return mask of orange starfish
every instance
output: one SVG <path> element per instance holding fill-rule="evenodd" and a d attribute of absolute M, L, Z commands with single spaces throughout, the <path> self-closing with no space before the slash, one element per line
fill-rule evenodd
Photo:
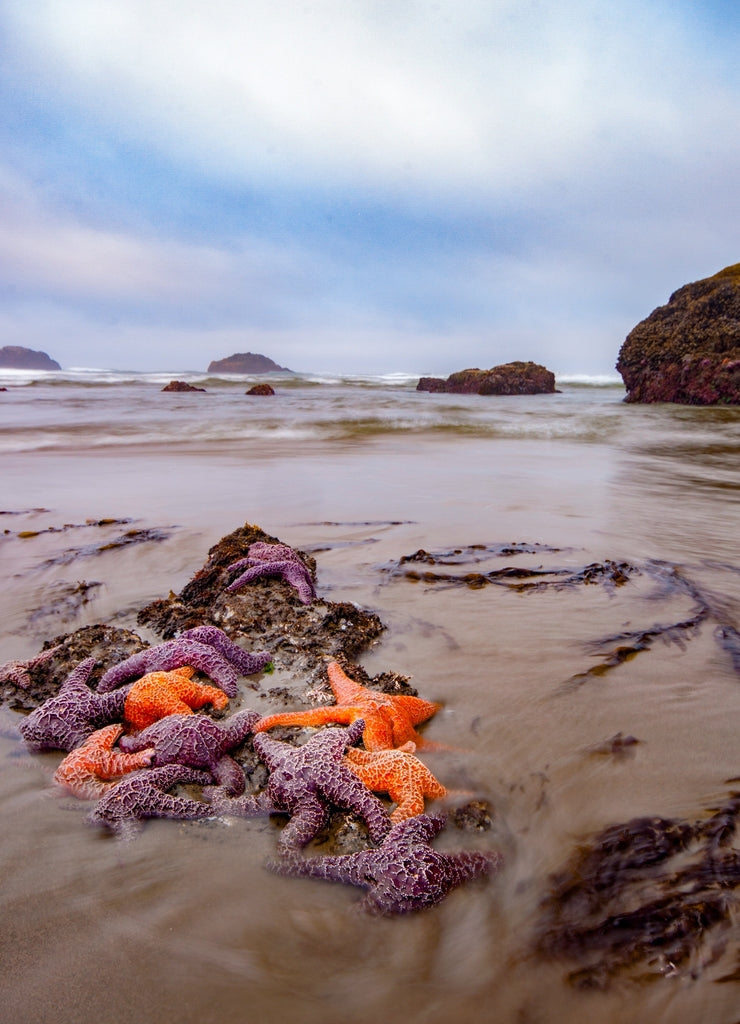
<path fill-rule="evenodd" d="M 83 744 L 70 752 L 59 765 L 54 775 L 54 781 L 81 799 L 98 799 L 126 773 L 149 766 L 154 753 L 153 747 L 134 754 L 113 750 L 113 746 L 123 732 L 123 725 L 114 723 L 96 731 L 85 740 Z"/>
<path fill-rule="evenodd" d="M 176 670 L 150 672 L 134 683 L 125 698 L 124 711 L 125 721 L 139 731 L 168 715 L 177 714 L 190 714 L 208 704 L 221 711 L 228 705 L 228 696 L 220 689 L 192 681 L 193 668 L 185 666 Z"/>
<path fill-rule="evenodd" d="M 344 760 L 347 765 L 369 789 L 375 792 L 386 792 L 397 805 L 390 816 L 393 824 L 424 813 L 424 797 L 439 798 L 447 795 L 447 790 L 414 754 L 415 745 L 410 742 L 397 749 L 377 751 L 360 750 L 354 747 L 348 747 Z"/>
<path fill-rule="evenodd" d="M 359 718 L 363 718 L 366 724 L 362 737 L 367 750 L 382 750 L 400 746 L 409 741 L 421 746 L 424 742 L 414 727 L 427 720 L 440 708 L 440 704 L 405 695 L 389 695 L 363 686 L 347 676 L 336 661 L 326 666 L 330 684 L 337 701 L 336 705 L 301 711 L 275 714 L 264 718 L 256 727 L 255 731 L 260 732 L 277 725 L 308 725 L 313 726 L 336 722 L 347 725 Z"/>

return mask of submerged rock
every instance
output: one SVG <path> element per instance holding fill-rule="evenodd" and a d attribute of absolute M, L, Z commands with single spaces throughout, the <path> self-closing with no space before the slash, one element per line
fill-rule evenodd
<path fill-rule="evenodd" d="M 162 392 L 205 392 L 206 388 L 200 388 L 183 381 L 177 380 L 173 380 L 161 389 Z"/>
<path fill-rule="evenodd" d="M 515 361 L 485 370 L 475 368 L 463 370 L 452 374 L 446 379 L 425 377 L 420 378 L 416 391 L 424 391 L 463 394 L 498 395 L 516 395 L 550 393 L 556 393 L 554 374 L 543 366 L 532 362 Z"/>
<path fill-rule="evenodd" d="M 740 404 L 740 263 L 728 267 L 711 277 L 685 285 L 672 294 L 667 304 L 656 309 L 632 330 L 622 345 L 616 366 L 623 378 L 627 391 L 626 401 L 647 403 L 664 402 L 698 405 L 723 404 Z"/>
<path fill-rule="evenodd" d="M 267 396 L 275 395 L 275 390 L 270 384 L 264 383 L 260 383 L 247 390 L 245 393 L 246 395 Z"/>
<path fill-rule="evenodd" d="M 20 346 L 2 346 L 0 350 L 0 367 L 30 370 L 60 370 L 61 366 L 45 352 L 31 349 Z"/>

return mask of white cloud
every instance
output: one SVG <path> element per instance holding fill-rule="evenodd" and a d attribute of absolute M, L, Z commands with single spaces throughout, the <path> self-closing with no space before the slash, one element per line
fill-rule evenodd
<path fill-rule="evenodd" d="M 440 0 L 435 5 L 411 0 L 321 0 L 310 4 L 297 0 L 158 0 L 39 0 L 31 5 L 15 4 L 7 16 L 26 60 L 59 91 L 136 140 L 188 160 L 220 178 L 301 178 L 328 184 L 358 179 L 402 188 L 517 187 L 571 170 L 578 160 L 606 161 L 620 147 L 659 149 L 687 144 L 706 118 L 721 120 L 723 104 L 719 88 L 706 80 L 699 89 L 688 34 L 656 6 L 630 2 L 620 5 L 577 0 L 559 6 L 513 0 Z"/>

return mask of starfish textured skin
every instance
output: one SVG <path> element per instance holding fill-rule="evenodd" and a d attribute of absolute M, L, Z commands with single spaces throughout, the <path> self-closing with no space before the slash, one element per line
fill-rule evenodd
<path fill-rule="evenodd" d="M 216 782 L 232 796 L 239 796 L 245 789 L 244 771 L 228 752 L 241 744 L 252 733 L 261 716 L 257 712 L 245 709 L 220 723 L 201 715 L 171 715 L 149 726 L 137 735 L 121 738 L 120 745 L 124 751 L 142 751 L 149 746 L 154 748 L 152 765 L 157 766 L 173 763 L 208 770 Z"/>
<path fill-rule="evenodd" d="M 195 682 L 191 679 L 194 669 L 185 666 L 177 670 L 152 672 L 135 681 L 125 696 L 123 707 L 123 717 L 135 730 L 140 731 L 169 715 L 188 715 L 208 704 L 221 711 L 228 705 L 228 697 L 221 689 Z"/>
<path fill-rule="evenodd" d="M 123 724 L 111 724 L 96 731 L 80 746 L 69 752 L 58 767 L 54 775 L 54 781 L 80 799 L 99 799 L 115 784 L 115 780 L 132 771 L 148 767 L 155 751 L 150 747 L 133 754 L 112 749 L 123 732 Z"/>
<path fill-rule="evenodd" d="M 393 824 L 424 813 L 424 798 L 442 798 L 448 791 L 413 753 L 413 744 L 409 743 L 406 748 L 381 751 L 367 751 L 352 747 L 345 754 L 345 763 L 371 791 L 387 793 L 397 805 L 390 815 L 390 819 Z"/>
<path fill-rule="evenodd" d="M 326 666 L 330 684 L 337 701 L 336 705 L 300 711 L 274 714 L 263 718 L 256 731 L 261 732 L 278 725 L 298 725 L 317 726 L 333 722 L 349 724 L 362 716 L 366 723 L 363 738 L 365 747 L 371 751 L 400 747 L 410 741 L 419 746 L 425 745 L 415 726 L 427 720 L 440 708 L 440 704 L 405 695 L 390 695 L 365 687 L 348 677 L 335 661 Z"/>
<path fill-rule="evenodd" d="M 302 603 L 309 604 L 314 600 L 316 593 L 310 572 L 305 564 L 295 551 L 287 545 L 256 542 L 249 547 L 247 557 L 233 563 L 226 568 L 230 571 L 245 570 L 225 588 L 227 592 L 234 592 L 253 580 L 265 576 L 281 576 L 295 588 Z"/>
<path fill-rule="evenodd" d="M 377 914 L 391 915 L 407 913 L 438 904 L 454 888 L 471 879 L 487 875 L 503 862 L 499 852 L 474 852 L 442 853 L 432 848 L 429 843 L 444 827 L 445 817 L 423 814 L 394 825 L 380 848 L 341 856 L 303 857 L 294 852 L 268 864 L 269 869 L 279 874 L 338 881 L 366 888 L 368 892 L 361 902 L 361 908 Z"/>
<path fill-rule="evenodd" d="M 37 666 L 45 663 L 53 657 L 62 645 L 58 644 L 53 647 L 44 651 L 32 658 L 25 660 L 11 660 L 0 666 L 0 684 L 9 682 L 21 689 L 29 689 L 33 683 L 29 671 Z"/>
<path fill-rule="evenodd" d="M 56 695 L 50 698 L 28 715 L 19 725 L 19 730 L 29 748 L 35 751 L 59 749 L 69 751 L 83 743 L 95 730 L 116 721 L 121 722 L 128 691 L 122 690 L 107 694 L 94 693 L 86 683 L 96 663 L 93 657 L 84 660 L 70 673 Z"/>
<path fill-rule="evenodd" d="M 271 771 L 266 790 L 257 796 L 245 796 L 234 799 L 224 798 L 217 790 L 212 796 L 214 807 L 221 813 L 249 817 L 285 812 L 292 816 L 280 835 L 279 846 L 283 849 L 296 849 L 304 846 L 317 835 L 328 819 L 330 805 L 354 811 L 366 822 L 372 839 L 378 843 L 389 831 L 390 821 L 383 805 L 343 763 L 342 758 L 346 748 L 360 737 L 365 723 L 360 719 L 347 729 L 327 729 L 312 737 L 305 745 L 298 747 L 261 735 L 255 737 L 254 750 Z"/>
<path fill-rule="evenodd" d="M 103 825 L 123 836 L 130 836 L 135 832 L 139 819 L 150 818 L 199 819 L 213 816 L 213 812 L 207 803 L 171 794 L 167 791 L 178 784 L 193 784 L 207 785 L 213 782 L 209 773 L 180 765 L 171 764 L 165 766 L 140 770 L 125 777 L 104 795 L 87 817 L 90 823 Z"/>
<path fill-rule="evenodd" d="M 132 679 L 156 671 L 167 671 L 189 666 L 208 675 L 230 698 L 238 694 L 237 667 L 242 674 L 251 674 L 263 668 L 272 658 L 268 651 L 250 654 L 239 647 L 215 627 L 196 627 L 180 637 L 146 649 L 129 657 L 106 671 L 98 686 L 98 692 L 107 692 Z M 192 634 L 211 638 L 206 642 Z"/>

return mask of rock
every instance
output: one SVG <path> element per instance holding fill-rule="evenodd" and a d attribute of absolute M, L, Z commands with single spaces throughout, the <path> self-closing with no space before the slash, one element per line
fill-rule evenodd
<path fill-rule="evenodd" d="M 186 382 L 177 380 L 173 380 L 161 389 L 162 392 L 205 392 L 206 389 L 193 386 Z"/>
<path fill-rule="evenodd" d="M 272 386 L 266 383 L 261 383 L 254 386 L 245 392 L 246 395 L 268 396 L 276 394 Z"/>
<path fill-rule="evenodd" d="M 726 268 L 711 277 L 685 285 L 672 294 L 667 304 L 656 309 L 632 330 L 622 345 L 616 366 L 623 378 L 627 390 L 626 401 L 647 403 L 664 402 L 698 405 L 721 404 L 740 404 L 740 263 Z"/>
<path fill-rule="evenodd" d="M 541 365 L 531 362 L 515 361 L 510 363 L 500 365 L 487 370 L 467 369 L 451 374 L 446 380 L 439 378 L 420 378 L 416 391 L 440 392 L 460 394 L 509 395 L 556 393 L 554 374 Z"/>
<path fill-rule="evenodd" d="M 256 374 L 281 371 L 286 372 L 292 372 L 285 367 L 281 367 L 271 359 L 261 354 L 245 353 L 237 353 L 223 359 L 212 361 L 208 367 L 208 373 Z"/>
<path fill-rule="evenodd" d="M 5 346 L 0 349 L 0 368 L 8 368 L 30 370 L 61 370 L 60 364 L 49 357 L 47 353 L 30 349 L 20 346 Z"/>

